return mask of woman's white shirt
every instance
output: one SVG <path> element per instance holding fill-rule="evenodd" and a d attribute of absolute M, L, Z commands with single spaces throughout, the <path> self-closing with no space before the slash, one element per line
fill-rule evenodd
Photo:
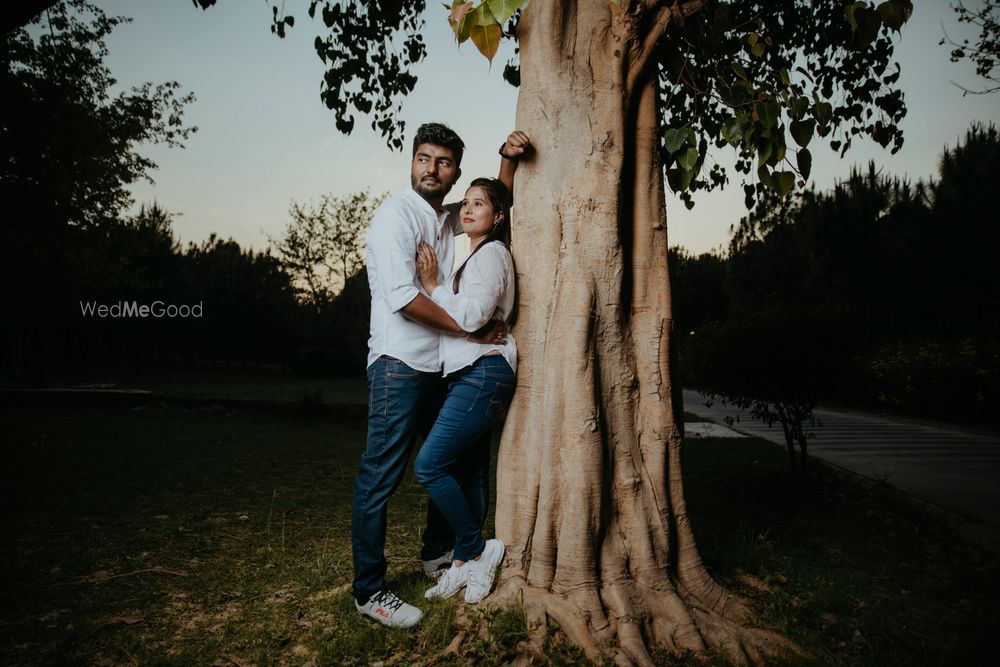
<path fill-rule="evenodd" d="M 476 331 L 492 319 L 507 321 L 513 309 L 515 296 L 515 285 L 513 261 L 508 249 L 501 242 L 491 242 L 483 246 L 467 260 L 460 280 L 458 293 L 452 291 L 453 277 L 436 288 L 431 295 L 432 300 L 443 308 L 462 329 L 468 332 Z M 445 375 L 469 366 L 481 357 L 497 350 L 516 373 L 516 345 L 513 337 L 508 332 L 506 345 L 480 344 L 457 336 L 441 335 L 441 357 Z"/>

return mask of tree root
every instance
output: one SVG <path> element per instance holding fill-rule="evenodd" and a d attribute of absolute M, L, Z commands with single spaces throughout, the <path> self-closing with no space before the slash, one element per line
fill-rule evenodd
<path fill-rule="evenodd" d="M 674 653 L 704 654 L 717 651 L 739 665 L 763 665 L 771 657 L 792 655 L 808 657 L 799 646 L 774 631 L 742 625 L 723 612 L 707 608 L 673 590 L 655 590 L 641 587 L 630 581 L 602 585 L 599 590 L 578 589 L 567 593 L 559 593 L 531 586 L 518 574 L 508 572 L 490 599 L 491 608 L 523 604 L 528 627 L 528 639 L 517 646 L 517 665 L 546 662 L 546 639 L 550 623 L 555 623 L 568 640 L 580 647 L 591 660 L 606 658 L 623 667 L 652 667 L 654 663 L 649 648 L 660 646 Z M 742 599 L 729 592 L 731 597 L 743 603 Z"/>

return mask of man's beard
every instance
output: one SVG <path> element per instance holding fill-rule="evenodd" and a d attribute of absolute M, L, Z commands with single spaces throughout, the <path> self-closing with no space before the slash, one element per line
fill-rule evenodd
<path fill-rule="evenodd" d="M 423 179 L 413 184 L 413 189 L 419 194 L 425 197 L 434 198 L 442 198 L 450 191 L 450 186 L 446 186 L 439 180 L 428 181 Z"/>

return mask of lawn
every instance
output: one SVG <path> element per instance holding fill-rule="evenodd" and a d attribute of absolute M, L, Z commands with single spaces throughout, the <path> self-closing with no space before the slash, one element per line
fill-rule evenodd
<path fill-rule="evenodd" d="M 0 413 L 6 459 L 0 478 L 6 546 L 0 559 L 0 661 L 4 664 L 348 664 L 503 664 L 526 633 L 519 610 L 485 614 L 454 600 L 424 604 L 426 619 L 416 632 L 394 631 L 367 623 L 351 610 L 349 524 L 353 475 L 364 439 L 364 424 L 229 408 L 158 406 L 101 410 L 43 409 Z M 818 466 L 807 483 L 793 483 L 786 472 L 784 450 L 762 440 L 696 440 L 686 448 L 685 475 L 691 516 L 705 561 L 718 577 L 753 598 L 756 623 L 778 629 L 793 639 L 820 665 L 1000 665 L 992 635 L 1000 618 L 1000 605 L 988 591 L 1000 590 L 997 558 L 960 543 L 940 523 L 883 488 L 853 484 Z M 410 476 L 395 496 L 389 519 L 390 578 L 406 599 L 419 600 L 426 585 L 416 560 L 426 498 Z M 587 663 L 552 631 L 550 655 L 554 664 Z M 469 637 L 456 654 L 445 651 L 458 631 Z M 702 664 L 695 661 L 658 656 L 663 664 Z"/>
<path fill-rule="evenodd" d="M 362 369 L 355 377 L 335 378 L 305 378 L 285 374 L 265 375 L 257 373 L 237 374 L 232 373 L 172 374 L 159 373 L 147 376 L 128 377 L 112 382 L 116 387 L 148 390 L 170 396 L 187 397 L 205 397 L 330 404 L 339 403 L 366 403 L 365 375 Z"/>

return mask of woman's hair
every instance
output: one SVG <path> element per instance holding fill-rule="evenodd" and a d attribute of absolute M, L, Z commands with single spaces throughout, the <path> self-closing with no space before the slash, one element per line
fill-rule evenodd
<path fill-rule="evenodd" d="M 490 242 L 498 241 L 504 244 L 509 250 L 511 233 L 510 220 L 510 193 L 504 184 L 497 179 L 489 178 L 477 178 L 472 181 L 468 188 L 481 187 L 485 192 L 494 210 L 495 214 L 499 212 L 502 216 L 498 224 L 493 227 L 486 237 L 472 252 L 455 273 L 453 284 L 454 293 L 458 293 L 460 279 L 469 258 Z"/>

